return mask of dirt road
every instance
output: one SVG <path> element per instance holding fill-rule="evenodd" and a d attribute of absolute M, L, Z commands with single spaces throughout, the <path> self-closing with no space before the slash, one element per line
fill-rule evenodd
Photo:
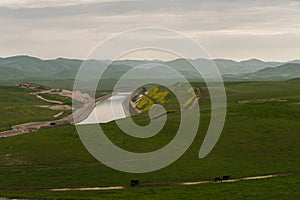
<path fill-rule="evenodd" d="M 133 188 L 143 188 L 164 187 L 169 187 L 182 186 L 193 185 L 210 184 L 217 183 L 217 184 L 234 182 L 252 180 L 265 179 L 275 177 L 280 177 L 293 175 L 296 173 L 282 173 L 280 174 L 273 174 L 267 175 L 255 176 L 240 178 L 235 179 L 225 180 L 221 182 L 209 181 L 188 182 L 175 183 L 173 184 L 166 184 L 146 185 L 136 186 Z M 91 191 L 112 190 L 118 190 L 131 189 L 134 187 L 126 186 L 111 186 L 107 187 L 92 187 L 72 188 L 0 188 L 0 191 L 58 191 L 56 192 L 63 191 Z"/>
<path fill-rule="evenodd" d="M 73 95 L 74 99 L 79 100 L 81 100 L 84 104 L 79 109 L 75 111 L 70 115 L 61 119 L 48 121 L 33 122 L 20 124 L 18 125 L 12 126 L 12 130 L 4 131 L 5 132 L 0 132 L 0 138 L 14 136 L 27 133 L 36 131 L 41 129 L 64 125 L 75 124 L 74 119 L 75 119 L 77 123 L 87 118 L 94 108 L 96 103 L 103 101 L 109 98 L 113 94 L 109 94 L 105 96 L 95 99 L 91 98 L 89 95 L 74 91 L 75 95 Z M 64 90 L 61 94 L 72 97 L 72 91 L 68 91 Z"/>

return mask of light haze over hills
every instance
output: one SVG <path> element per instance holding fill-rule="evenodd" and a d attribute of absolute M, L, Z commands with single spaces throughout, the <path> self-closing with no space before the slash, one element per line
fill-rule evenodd
<path fill-rule="evenodd" d="M 74 80 L 77 72 L 83 61 L 78 59 L 71 59 L 59 58 L 52 60 L 43 60 L 38 58 L 27 56 L 13 56 L 15 57 L 0 58 L 0 85 L 14 85 L 17 83 L 26 81 L 31 82 L 63 80 Z M 238 62 L 233 60 L 221 59 L 213 59 L 214 62 L 223 76 L 224 80 L 265 80 L 286 80 L 292 78 L 300 77 L 300 63 L 297 59 L 288 63 L 284 62 L 270 62 L 254 59 Z M 213 73 L 213 70 L 210 70 L 213 64 L 211 60 L 200 58 L 196 59 L 178 59 L 170 61 L 161 61 L 157 60 L 153 61 L 147 60 L 121 60 L 113 61 L 103 75 L 103 79 L 117 79 L 126 72 L 134 67 L 146 64 L 149 66 L 138 70 L 142 75 L 143 71 L 148 74 L 152 72 L 151 68 L 156 68 L 155 73 L 159 72 L 159 77 L 168 77 L 168 73 L 163 68 L 159 69 L 159 65 L 166 65 L 178 71 L 189 79 L 199 79 L 199 74 L 195 73 L 195 70 L 191 64 L 200 69 L 204 69 L 203 74 Z M 87 60 L 90 66 L 90 70 L 95 70 L 96 67 L 104 68 L 109 61 L 107 60 Z M 95 71 L 92 78 L 98 78 L 97 72 Z"/>

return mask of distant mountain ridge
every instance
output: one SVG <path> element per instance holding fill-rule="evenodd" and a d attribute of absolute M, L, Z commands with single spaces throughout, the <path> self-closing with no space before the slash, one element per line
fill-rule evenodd
<path fill-rule="evenodd" d="M 244 76 L 244 79 L 275 79 L 283 79 L 283 80 L 287 79 L 291 79 L 300 77 L 300 64 L 298 63 L 288 63 L 274 68 L 268 67 L 261 70 L 257 71 L 253 73 L 248 74 Z"/>
<path fill-rule="evenodd" d="M 267 62 L 256 59 L 252 59 L 238 62 L 233 60 L 223 59 L 213 59 L 214 62 L 210 60 L 202 58 L 196 59 L 178 59 L 169 61 L 149 60 L 117 60 L 112 62 L 109 68 L 104 74 L 102 78 L 109 79 L 117 79 L 135 66 L 152 63 L 155 63 L 172 67 L 188 78 L 193 79 L 199 79 L 200 76 L 196 72 L 193 65 L 200 68 L 203 74 L 213 74 L 214 72 L 213 68 L 215 63 L 225 80 L 247 80 L 278 79 L 282 80 L 300 77 L 300 60 L 294 60 L 290 62 Z M 67 79 L 74 80 L 77 72 L 83 61 L 79 59 L 75 59 L 59 58 L 51 60 L 43 60 L 38 58 L 27 56 L 13 56 L 15 57 L 0 58 L 0 85 L 13 85 L 22 81 L 32 82 L 65 80 Z M 93 65 L 104 69 L 104 66 L 111 61 L 105 60 L 88 60 L 89 64 L 91 65 L 90 70 L 94 70 Z M 159 72 L 159 77 L 168 77 L 168 73 L 161 69 Z M 152 70 L 146 69 L 140 69 L 146 73 L 151 74 Z M 93 73 L 93 78 L 98 78 L 97 72 Z"/>

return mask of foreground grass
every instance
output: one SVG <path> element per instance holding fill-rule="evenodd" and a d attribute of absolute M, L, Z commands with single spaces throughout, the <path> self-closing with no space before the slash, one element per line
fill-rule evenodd
<path fill-rule="evenodd" d="M 300 174 L 283 177 L 277 177 L 259 180 L 252 180 L 230 183 L 215 184 L 215 183 L 200 185 L 168 187 L 148 188 L 137 188 L 121 190 L 105 191 L 79 191 L 57 192 L 48 192 L 44 191 L 38 192 L 26 192 L 22 191 L 10 192 L 6 192 L 0 191 L 0 196 L 14 198 L 28 198 L 77 199 L 138 199 L 144 200 L 155 199 L 185 199 L 194 200 L 209 199 L 213 200 L 226 199 L 234 200 L 247 199 L 263 200 L 268 199 L 281 199 L 298 200 L 300 197 L 300 180 Z"/>
<path fill-rule="evenodd" d="M 143 174 L 133 174 L 123 173 L 109 168 L 98 162 L 86 151 L 79 138 L 74 126 L 57 127 L 15 137 L 0 139 L 0 188 L 65 187 L 88 187 L 116 185 L 129 185 L 130 179 L 140 179 L 142 186 L 163 183 L 169 183 L 189 181 L 210 180 L 217 176 L 229 175 L 233 178 L 258 175 L 300 171 L 300 150 L 299 146 L 300 140 L 300 105 L 294 103 L 300 102 L 300 96 L 299 81 L 287 82 L 226 83 L 226 90 L 228 97 L 228 111 L 225 126 L 220 139 L 211 153 L 204 159 L 198 159 L 198 153 L 210 120 L 210 103 L 207 91 L 204 86 L 204 97 L 201 101 L 201 121 L 198 134 L 191 146 L 183 156 L 171 165 L 159 171 Z M 268 189 L 274 188 L 274 195 L 283 198 L 284 193 L 291 193 L 288 199 L 296 199 L 293 190 L 297 178 L 282 177 L 269 180 L 280 180 L 273 183 L 266 180 L 253 181 L 249 182 L 218 184 L 177 188 L 142 189 L 123 191 L 50 193 L 46 192 L 42 194 L 27 192 L 21 195 L 41 195 L 72 198 L 88 198 L 93 197 L 114 198 L 129 197 L 146 193 L 145 199 L 152 199 L 151 194 L 155 191 L 153 199 L 159 198 L 163 199 L 174 198 L 178 194 L 181 199 L 190 197 L 196 199 L 215 192 L 220 196 L 227 197 L 221 194 L 228 194 L 228 198 L 232 199 L 230 195 L 236 195 L 242 199 L 249 194 L 251 198 L 257 193 L 259 197 L 272 197 L 273 193 L 268 193 Z M 168 114 L 168 120 L 163 130 L 153 137 L 146 139 L 134 138 L 123 133 L 118 128 L 114 122 L 101 125 L 107 135 L 114 143 L 122 148 L 135 152 L 149 152 L 165 146 L 173 138 L 176 133 L 180 118 L 180 112 L 173 112 Z M 274 102 L 239 104 L 239 100 L 271 99 L 270 98 L 286 99 L 286 102 Z M 135 121 L 145 124 L 150 121 L 145 114 L 135 117 Z M 19 194 L 15 191 L 12 195 Z M 254 192 L 250 193 L 252 188 Z"/>

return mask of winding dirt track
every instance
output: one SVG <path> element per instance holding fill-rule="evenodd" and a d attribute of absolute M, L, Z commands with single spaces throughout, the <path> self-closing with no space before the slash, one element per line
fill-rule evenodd
<path fill-rule="evenodd" d="M 177 186 L 196 185 L 206 184 L 217 183 L 226 183 L 242 181 L 250 180 L 265 179 L 275 177 L 279 177 L 288 176 L 296 174 L 297 173 L 283 173 L 279 174 L 274 174 L 258 176 L 254 176 L 241 178 L 227 180 L 221 181 L 223 182 L 208 181 L 188 182 L 177 183 L 171 184 L 160 184 L 152 185 L 136 186 L 133 188 L 143 188 L 164 187 L 172 187 Z M 131 189 L 134 187 L 124 186 L 110 186 L 106 187 L 92 187 L 72 188 L 0 188 L 0 191 L 58 191 L 56 192 L 63 191 L 91 191 L 112 190 L 116 190 Z"/>
<path fill-rule="evenodd" d="M 79 122 L 83 120 L 88 117 L 88 116 L 92 111 L 96 104 L 97 103 L 101 102 L 111 97 L 112 95 L 113 94 L 108 94 L 104 96 L 94 99 L 89 96 L 86 94 L 81 94 L 81 96 L 80 97 L 77 93 L 77 100 L 81 98 L 84 103 L 79 109 L 75 111 L 71 114 L 61 119 L 59 119 L 48 121 L 31 122 L 27 123 L 20 124 L 12 126 L 12 130 L 4 131 L 5 132 L 0 132 L 0 138 L 5 137 L 9 137 L 27 133 L 37 131 L 41 129 L 42 128 L 49 128 L 57 126 L 61 126 L 65 125 L 74 124 L 74 120 L 75 118 L 77 122 Z M 57 105 L 60 106 L 62 105 Z"/>
<path fill-rule="evenodd" d="M 37 98 L 47 102 L 58 104 L 62 105 L 64 103 L 60 101 L 50 100 L 45 98 L 39 95 L 35 95 Z"/>

